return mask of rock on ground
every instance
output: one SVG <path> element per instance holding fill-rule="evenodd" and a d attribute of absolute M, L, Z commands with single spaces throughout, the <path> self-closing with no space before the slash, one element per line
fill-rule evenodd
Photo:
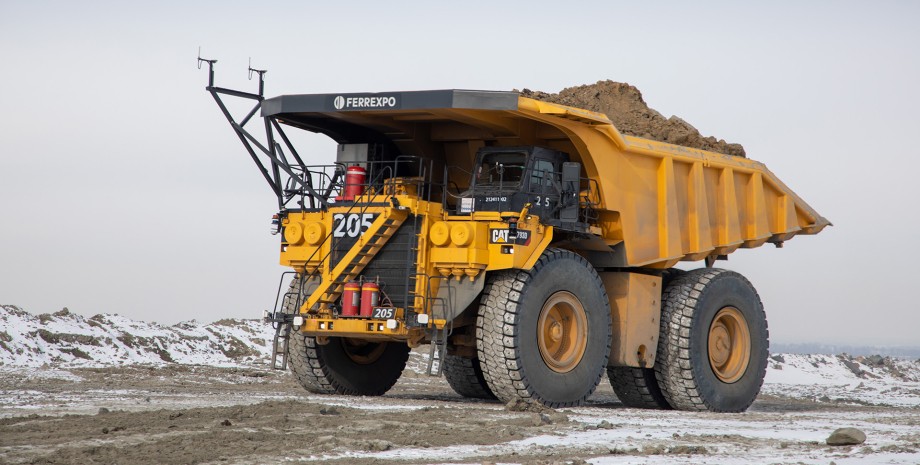
<path fill-rule="evenodd" d="M 840 428 L 836 430 L 827 438 L 826 443 L 829 445 L 835 446 L 856 445 L 864 443 L 866 439 L 866 434 L 857 428 Z"/>

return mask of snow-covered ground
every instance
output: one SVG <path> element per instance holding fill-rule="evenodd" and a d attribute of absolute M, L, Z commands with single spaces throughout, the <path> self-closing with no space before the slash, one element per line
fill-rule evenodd
<path fill-rule="evenodd" d="M 13 306 L 3 304 L 0 308 L 0 367 L 85 367 L 142 364 L 162 365 L 172 363 L 211 366 L 260 366 L 268 363 L 273 330 L 269 325 L 257 320 L 224 320 L 207 324 L 191 321 L 169 326 L 133 320 L 116 315 L 105 314 L 87 318 L 65 311 L 37 316 Z M 900 406 L 920 406 L 920 361 L 873 356 L 775 354 L 771 357 L 762 394 L 788 396 L 823 402 Z M 410 367 L 422 373 L 425 361 L 412 359 Z M 35 376 L 59 376 L 43 372 Z"/>
<path fill-rule="evenodd" d="M 257 320 L 226 320 L 205 324 L 193 320 L 169 326 L 133 320 L 112 314 L 102 314 L 87 318 L 64 310 L 51 314 L 34 315 L 12 305 L 0 305 L 0 366 L 34 367 L 47 366 L 63 367 L 177 363 L 216 366 L 231 366 L 261 362 L 269 357 L 273 332 L 269 326 Z"/>
<path fill-rule="evenodd" d="M 761 392 L 765 394 L 827 402 L 836 402 L 875 405 L 919 407 L 920 403 L 920 360 L 903 360 L 880 356 L 856 357 L 845 355 L 814 355 L 778 354 L 771 357 L 764 385 Z"/>
<path fill-rule="evenodd" d="M 225 463 L 290 462 L 361 464 L 398 462 L 427 463 L 462 463 L 723 464 L 771 463 L 840 464 L 920 464 L 920 361 L 874 356 L 772 354 L 761 395 L 749 411 L 739 414 L 626 409 L 619 403 L 605 380 L 586 406 L 560 410 L 547 422 L 535 413 L 506 411 L 502 404 L 459 398 L 442 379 L 424 376 L 428 351 L 413 351 L 401 381 L 383 398 L 307 395 L 288 374 L 267 370 L 272 328 L 255 320 L 226 320 L 209 324 L 190 322 L 168 327 L 105 314 L 87 318 L 67 312 L 36 316 L 12 306 L 0 306 L 0 463 L 27 463 L 46 456 L 60 463 L 83 463 L 109 448 L 111 462 L 151 463 L 143 450 L 175 452 L 181 461 L 197 462 L 217 459 L 190 459 L 184 444 L 192 440 L 229 454 Z M 857 427 L 868 435 L 866 443 L 857 446 L 829 447 L 823 441 L 837 427 Z M 274 446 L 254 456 L 246 444 L 253 439 Z M 232 417 L 220 436 L 202 436 Z M 337 407 L 333 416 L 308 412 Z M 101 423 L 113 430 L 103 435 L 96 430 Z M 127 455 L 127 447 L 137 448 L 136 455 Z M 291 442 L 291 436 L 310 439 Z M 103 416 L 100 407 L 114 412 Z"/>

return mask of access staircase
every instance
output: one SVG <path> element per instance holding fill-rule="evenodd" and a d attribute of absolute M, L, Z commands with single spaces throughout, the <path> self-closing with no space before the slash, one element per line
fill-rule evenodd
<path fill-rule="evenodd" d="M 396 208 L 386 208 L 375 220 L 368 229 L 358 239 L 356 244 L 346 254 L 332 270 L 329 276 L 322 280 L 301 308 L 308 313 L 315 313 L 329 308 L 330 304 L 337 302 L 342 293 L 347 282 L 356 280 L 364 268 L 384 246 L 406 219 L 409 211 Z M 323 267 L 321 263 L 314 272 L 319 277 Z M 327 253 L 324 262 L 329 259 L 332 253 Z M 332 236 L 330 232 L 326 240 Z"/>

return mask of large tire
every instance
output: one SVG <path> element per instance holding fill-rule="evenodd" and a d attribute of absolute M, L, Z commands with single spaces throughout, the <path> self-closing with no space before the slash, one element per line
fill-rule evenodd
<path fill-rule="evenodd" d="M 409 348 L 405 343 L 391 342 L 373 342 L 335 337 L 330 337 L 327 345 L 318 345 L 315 337 L 307 336 L 293 330 L 290 336 L 288 366 L 298 381 L 308 392 L 320 394 L 362 395 L 373 396 L 384 394 L 396 383 L 405 367 L 409 354 Z M 296 289 L 299 278 L 295 277 L 284 301 L 284 312 L 295 313 Z M 305 282 L 301 300 L 308 296 L 316 286 L 311 282 Z"/>
<path fill-rule="evenodd" d="M 547 249 L 531 270 L 509 270 L 492 273 L 485 286 L 477 320 L 477 350 L 486 382 L 497 398 L 505 402 L 519 399 L 552 407 L 564 407 L 582 404 L 594 391 L 604 372 L 609 354 L 612 335 L 609 301 L 600 277 L 585 259 L 569 251 L 558 249 Z"/>
<path fill-rule="evenodd" d="M 409 354 L 409 348 L 405 343 L 393 342 L 369 342 L 336 337 L 331 337 L 327 345 L 318 345 L 314 337 L 295 333 L 291 335 L 289 363 L 292 372 L 303 387 L 310 392 L 320 394 L 332 394 L 374 396 L 383 395 L 396 383 L 405 367 Z"/>
<path fill-rule="evenodd" d="M 650 409 L 672 409 L 667 401 L 658 385 L 654 368 L 618 367 L 607 367 L 608 378 L 617 397 L 626 407 Z"/>
<path fill-rule="evenodd" d="M 446 355 L 444 373 L 448 383 L 454 391 L 464 397 L 483 399 L 496 399 L 486 382 L 478 357 L 468 358 L 453 355 Z"/>
<path fill-rule="evenodd" d="M 683 410 L 704 410 L 722 412 L 742 412 L 750 406 L 760 391 L 766 371 L 768 351 L 768 330 L 763 306 L 755 289 L 741 274 L 722 269 L 704 268 L 691 271 L 675 279 L 665 291 L 662 302 L 661 332 L 656 361 L 657 378 L 663 394 L 673 408 Z"/>
<path fill-rule="evenodd" d="M 654 368 L 625 367 L 611 367 L 607 368 L 608 378 L 617 397 L 626 407 L 650 409 L 672 409 L 661 390 L 656 377 L 656 372 Z M 675 268 L 665 270 L 662 274 L 662 283 L 661 287 L 664 293 L 673 279 L 686 273 L 686 271 Z"/>

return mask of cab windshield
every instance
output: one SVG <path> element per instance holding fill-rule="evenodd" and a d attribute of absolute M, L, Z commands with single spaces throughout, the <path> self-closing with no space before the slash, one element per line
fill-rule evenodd
<path fill-rule="evenodd" d="M 491 153 L 484 155 L 475 175 L 475 185 L 479 187 L 510 188 L 516 188 L 520 186 L 525 171 L 527 158 L 525 153 L 521 152 L 513 152 L 511 153 Z"/>

